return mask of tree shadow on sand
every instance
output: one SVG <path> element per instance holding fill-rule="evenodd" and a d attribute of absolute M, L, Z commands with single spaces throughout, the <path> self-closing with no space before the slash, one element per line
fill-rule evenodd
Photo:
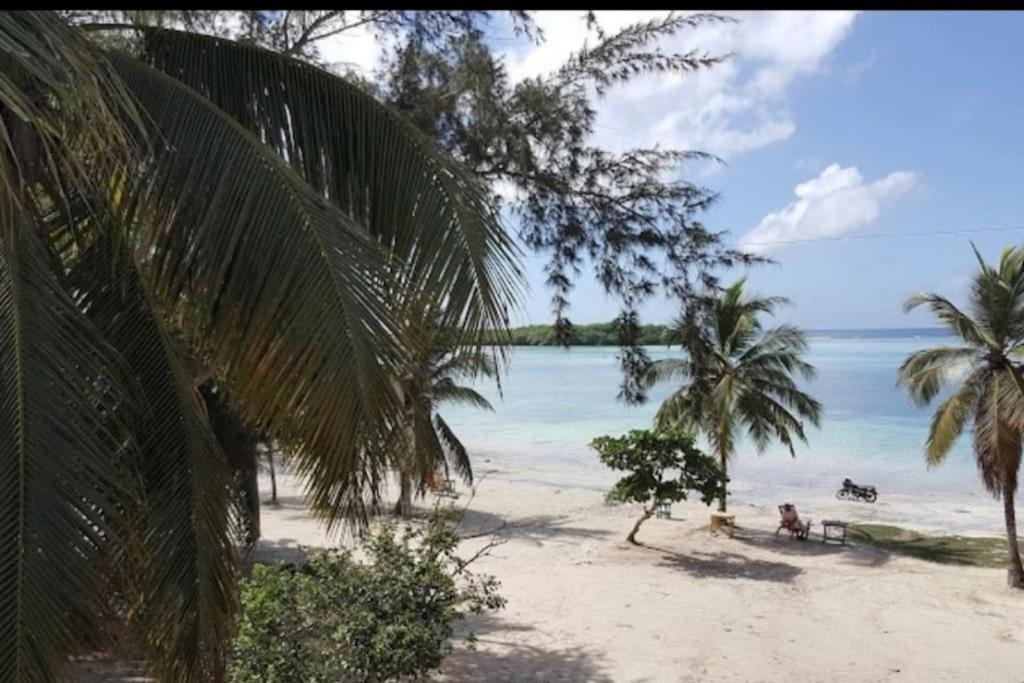
<path fill-rule="evenodd" d="M 547 541 L 561 541 L 574 542 L 609 538 L 613 533 L 608 530 L 574 526 L 572 517 L 567 515 L 537 515 L 509 519 L 491 513 L 470 509 L 465 511 L 464 517 L 456 529 L 462 536 L 475 537 L 492 535 L 512 540 L 523 540 L 538 546 Z"/>
<path fill-rule="evenodd" d="M 596 683 L 611 683 L 615 680 L 605 672 L 599 655 L 579 647 L 552 648 L 515 642 L 509 636 L 515 632 L 534 631 L 532 627 L 505 621 L 494 615 L 482 615 L 471 620 L 467 626 L 479 637 L 475 649 L 460 647 L 446 659 L 437 681 L 586 681 Z"/>
<path fill-rule="evenodd" d="M 102 654 L 96 654 L 77 658 L 71 665 L 68 679 L 77 683 L 155 683 L 155 679 L 146 676 L 144 663 L 137 661 L 119 661 Z"/>
<path fill-rule="evenodd" d="M 776 554 L 786 556 L 799 556 L 808 557 L 833 556 L 848 564 L 869 567 L 877 567 L 889 561 L 889 554 L 877 548 L 853 543 L 849 537 L 846 545 L 822 542 L 820 526 L 815 525 L 812 529 L 812 534 L 806 541 L 799 541 L 789 537 L 788 533 L 784 531 L 777 535 L 773 533 L 756 529 L 742 528 L 738 529 L 731 540 Z"/>
<path fill-rule="evenodd" d="M 310 546 L 300 546 L 297 539 L 285 538 L 270 540 L 262 539 L 243 562 L 247 567 L 257 563 L 266 564 L 272 564 L 279 561 L 289 564 L 301 564 L 305 562 L 310 554 L 322 548 Z"/>
<path fill-rule="evenodd" d="M 741 579 L 783 583 L 790 583 L 798 576 L 803 573 L 802 569 L 791 564 L 754 559 L 739 553 L 723 551 L 708 553 L 698 551 L 685 554 L 652 546 L 644 547 L 664 553 L 656 566 L 679 570 L 700 578 Z"/>

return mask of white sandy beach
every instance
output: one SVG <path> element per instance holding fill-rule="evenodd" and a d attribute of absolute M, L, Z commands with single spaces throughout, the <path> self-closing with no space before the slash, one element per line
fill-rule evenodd
<path fill-rule="evenodd" d="M 777 511 L 765 506 L 733 505 L 740 529 L 733 538 L 710 536 L 707 530 L 708 509 L 694 502 L 675 506 L 672 520 L 650 519 L 638 535 L 644 547 L 629 546 L 622 540 L 638 512 L 637 506 L 606 506 L 598 490 L 545 485 L 542 471 L 528 477 L 481 467 L 481 479 L 462 528 L 469 535 L 497 529 L 504 542 L 474 566 L 500 578 L 507 608 L 472 622 L 480 640 L 476 651 L 459 650 L 446 661 L 442 681 L 1024 681 L 1024 597 L 1004 588 L 1005 572 L 930 563 L 856 546 L 823 546 L 818 525 L 813 540 L 801 543 L 774 534 Z M 293 558 L 295 545 L 324 546 L 336 543 L 307 514 L 293 479 L 279 476 L 280 507 L 264 506 L 261 557 Z M 804 516 L 841 516 L 849 520 L 900 523 L 921 516 L 920 503 L 892 500 L 872 507 L 822 499 L 810 510 L 796 500 Z M 934 529 L 964 525 L 956 520 L 966 515 L 978 521 L 978 533 L 999 534 L 999 506 L 991 501 L 979 501 L 979 510 L 957 512 L 954 506 L 935 505 Z M 468 555 L 491 538 L 486 535 L 463 543 Z"/>

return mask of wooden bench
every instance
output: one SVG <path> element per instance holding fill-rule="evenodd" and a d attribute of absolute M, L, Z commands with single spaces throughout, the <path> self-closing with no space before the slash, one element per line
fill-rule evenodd
<path fill-rule="evenodd" d="M 724 532 L 731 537 L 735 530 L 735 515 L 719 512 L 715 512 L 710 515 L 710 529 L 711 533 L 716 535 L 720 532 Z"/>
<path fill-rule="evenodd" d="M 834 541 L 838 542 L 845 546 L 846 544 L 848 523 L 840 520 L 822 520 L 823 532 L 823 543 Z"/>
<path fill-rule="evenodd" d="M 667 502 L 662 502 L 658 504 L 656 511 L 656 518 L 660 518 L 671 519 L 671 503 Z"/>

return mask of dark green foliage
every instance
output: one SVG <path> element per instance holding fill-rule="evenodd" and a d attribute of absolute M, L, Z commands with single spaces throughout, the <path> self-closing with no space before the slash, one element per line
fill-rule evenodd
<path fill-rule="evenodd" d="M 498 583 L 492 577 L 471 575 L 466 568 L 467 563 L 453 554 L 457 538 L 443 523 L 434 522 L 424 529 L 399 532 L 387 525 L 371 533 L 361 548 L 364 561 L 343 550 L 316 553 L 307 564 L 297 567 L 283 565 L 256 565 L 242 588 L 242 615 L 230 665 L 231 680 L 240 683 L 282 683 L 296 681 L 381 681 L 423 676 L 438 669 L 456 638 L 455 627 L 467 614 L 502 608 L 504 601 L 497 593 Z"/>
<path fill-rule="evenodd" d="M 722 477 L 721 470 L 715 460 L 698 449 L 692 437 L 678 430 L 631 430 L 627 435 L 619 437 L 603 436 L 593 440 L 591 447 L 598 451 L 601 462 L 612 469 L 631 472 L 620 480 L 607 495 L 609 501 L 647 503 L 653 498 L 660 502 L 677 502 L 686 499 L 688 491 L 698 492 L 704 504 L 710 504 L 718 492 Z M 679 474 L 664 478 L 668 471 L 677 471 Z"/>
<path fill-rule="evenodd" d="M 654 513 L 658 505 L 664 502 L 676 502 L 687 499 L 689 491 L 697 492 L 706 506 L 711 503 L 726 481 L 725 475 L 714 459 L 700 451 L 695 445 L 693 437 L 677 429 L 662 430 L 633 430 L 621 437 L 602 436 L 593 440 L 590 446 L 598 452 L 601 462 L 612 469 L 630 473 L 618 481 L 606 497 L 608 501 L 650 504 L 627 538 L 631 542 L 635 542 L 635 535 L 641 524 Z"/>
<path fill-rule="evenodd" d="M 619 336 L 617 320 L 605 323 L 598 323 L 579 325 L 573 325 L 569 334 L 569 345 L 574 346 L 615 346 L 619 344 Z M 511 344 L 521 346 L 555 346 L 561 343 L 551 325 L 530 325 L 514 328 L 511 332 Z M 640 325 L 636 338 L 638 344 L 645 346 L 669 344 L 669 328 L 664 325 L 650 324 L 652 325 Z"/>
<path fill-rule="evenodd" d="M 394 380 L 418 344 L 404 335 L 410 306 L 437 313 L 466 346 L 479 346 L 484 334 L 499 334 L 518 299 L 518 249 L 498 218 L 484 185 L 408 122 L 360 88 L 307 63 L 250 45 L 168 29 L 131 30 L 113 51 L 106 31 L 84 29 L 51 12 L 0 12 L 0 322 L 0 459 L 8 472 L 0 529 L 0 681 L 61 680 L 69 655 L 86 647 L 109 647 L 123 633 L 122 646 L 144 646 L 149 674 L 166 681 L 223 683 L 235 612 L 237 555 L 230 535 L 233 507 L 256 511 L 252 441 L 272 438 L 283 447 L 305 483 L 315 512 L 330 521 L 365 523 L 391 461 L 373 458 L 371 449 L 402 416 Z M 198 387 L 212 381 L 224 389 L 231 415 L 205 400 Z M 238 506 L 228 464 L 233 464 L 249 500 Z M 162 18 L 167 14 L 139 12 L 134 19 Z M 217 31 L 201 21 L 187 27 Z"/>

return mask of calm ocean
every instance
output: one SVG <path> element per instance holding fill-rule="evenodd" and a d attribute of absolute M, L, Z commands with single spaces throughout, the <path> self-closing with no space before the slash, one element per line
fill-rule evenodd
<path fill-rule="evenodd" d="M 809 361 L 817 367 L 817 377 L 805 386 L 825 406 L 821 429 L 808 429 L 809 444 L 798 447 L 795 459 L 784 448 L 776 446 L 760 457 L 747 442 L 740 445 L 731 473 L 734 492 L 774 489 L 811 488 L 823 493 L 833 491 L 847 475 L 858 482 L 873 484 L 887 494 L 942 496 L 957 493 L 977 497 L 982 491 L 971 455 L 969 433 L 962 438 L 944 466 L 928 470 L 922 452 L 932 412 L 914 407 L 895 385 L 896 369 L 909 352 L 955 341 L 936 330 L 843 330 L 809 332 Z M 649 426 L 658 405 L 671 389 L 666 384 L 652 391 L 647 405 L 628 407 L 616 399 L 620 379 L 616 347 L 578 347 L 568 350 L 546 347 L 516 347 L 500 396 L 493 384 L 480 387 L 496 408 L 492 413 L 459 406 L 446 406 L 440 411 L 461 436 L 475 459 L 478 471 L 492 466 L 507 472 L 545 471 L 566 485 L 604 487 L 611 480 L 587 445 L 595 437 Z M 679 351 L 660 347 L 649 348 L 652 358 L 666 358 Z"/>

